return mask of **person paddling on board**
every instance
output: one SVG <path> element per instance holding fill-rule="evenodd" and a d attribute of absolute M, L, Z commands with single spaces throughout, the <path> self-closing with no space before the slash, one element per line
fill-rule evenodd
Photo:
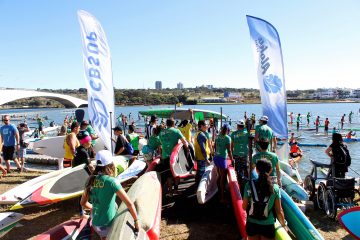
<path fill-rule="evenodd" d="M 296 123 L 297 131 L 299 131 L 301 119 L 301 115 L 299 112 L 296 119 Z"/>
<path fill-rule="evenodd" d="M 317 116 L 316 121 L 315 119 L 315 123 L 316 133 L 318 133 L 320 122 L 320 116 Z"/>
<path fill-rule="evenodd" d="M 268 239 L 275 239 L 275 220 L 274 211 L 282 227 L 287 231 L 283 210 L 281 204 L 281 197 L 279 185 L 271 183 L 270 173 L 272 172 L 272 166 L 271 162 L 265 159 L 259 159 L 256 164 L 256 170 L 259 176 L 257 180 L 252 180 L 245 185 L 243 202 L 242 206 L 247 212 L 246 230 L 249 240 Z"/>
<path fill-rule="evenodd" d="M 326 118 L 324 124 L 324 130 L 327 137 L 328 135 L 329 126 L 330 120 L 329 122 L 328 118 Z"/>
<path fill-rule="evenodd" d="M 344 115 L 342 116 L 340 121 L 341 125 L 341 129 L 342 131 L 344 126 L 345 120 L 345 118 L 346 114 L 342 114 Z"/>
<path fill-rule="evenodd" d="M 267 138 L 261 138 L 259 142 L 259 146 L 261 149 L 261 151 L 257 153 L 253 156 L 251 165 L 252 171 L 255 169 L 257 161 L 261 159 L 266 159 L 270 161 L 272 165 L 272 172 L 271 170 L 270 175 L 272 178 L 273 182 L 279 184 L 277 185 L 282 186 L 281 181 L 281 174 L 280 169 L 279 160 L 276 154 L 268 151 L 269 141 Z"/>
<path fill-rule="evenodd" d="M 234 164 L 239 184 L 242 185 L 244 179 L 249 179 L 249 139 L 250 135 L 247 131 L 245 127 L 245 124 L 243 120 L 240 120 L 237 124 L 237 130 L 230 135 L 232 140 L 231 145 L 232 153 L 233 151 Z"/>
<path fill-rule="evenodd" d="M 228 161 L 227 163 L 228 157 L 231 162 L 233 162 L 233 157 L 231 147 L 231 139 L 228 135 L 230 131 L 230 127 L 229 124 L 225 123 L 222 127 L 221 131 L 215 141 L 215 155 L 213 159 L 214 163 L 217 168 L 218 173 L 220 177 L 218 179 L 218 185 L 220 192 L 220 202 L 225 203 L 227 202 L 224 196 L 226 180 L 227 169 L 228 167 Z"/>
<path fill-rule="evenodd" d="M 113 161 L 113 157 L 110 151 L 106 150 L 102 150 L 97 153 L 96 158 L 97 164 L 95 169 L 91 176 L 88 178 L 85 189 L 80 202 L 84 209 L 89 209 L 92 213 L 92 225 L 94 230 L 95 230 L 102 240 L 106 238 L 109 231 L 116 216 L 117 209 L 118 207 L 116 203 L 116 196 L 119 197 L 122 202 L 126 204 L 131 215 L 134 220 L 134 223 L 130 222 L 128 224 L 134 224 L 135 230 L 139 232 L 140 225 L 139 220 L 134 203 L 130 199 L 122 187 L 119 180 L 115 178 L 115 166 Z"/>
<path fill-rule="evenodd" d="M 311 115 L 309 111 L 307 114 L 307 118 L 306 116 L 307 120 L 307 126 L 311 125 L 310 124 L 310 119 Z"/>
<path fill-rule="evenodd" d="M 351 130 L 351 131 L 348 132 L 346 136 L 347 139 L 351 139 L 352 137 L 356 135 L 356 132 Z"/>

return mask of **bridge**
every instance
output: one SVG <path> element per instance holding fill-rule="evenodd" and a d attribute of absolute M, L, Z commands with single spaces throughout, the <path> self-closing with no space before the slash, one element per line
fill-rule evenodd
<path fill-rule="evenodd" d="M 64 105 L 66 109 L 67 108 L 71 108 L 86 107 L 87 105 L 87 101 L 74 97 L 66 95 L 54 93 L 37 91 L 31 90 L 6 89 L 5 89 L 0 89 L 0 105 L 1 105 L 14 101 L 21 99 L 39 97 L 41 97 L 57 101 Z"/>

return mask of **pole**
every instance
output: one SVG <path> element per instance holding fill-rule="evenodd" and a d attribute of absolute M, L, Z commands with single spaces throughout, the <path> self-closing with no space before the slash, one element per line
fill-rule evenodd
<path fill-rule="evenodd" d="M 222 111 L 222 107 L 220 107 L 220 114 L 221 112 L 220 121 L 220 125 L 222 128 L 222 118 L 223 116 Z"/>
<path fill-rule="evenodd" d="M 111 141 L 110 140 L 111 146 L 111 152 L 113 155 L 113 148 L 112 137 L 113 137 L 112 134 L 113 136 L 112 131 L 113 133 L 112 128 L 113 128 L 112 125 L 113 124 L 112 121 L 112 112 L 109 112 L 110 116 L 110 127 Z"/>

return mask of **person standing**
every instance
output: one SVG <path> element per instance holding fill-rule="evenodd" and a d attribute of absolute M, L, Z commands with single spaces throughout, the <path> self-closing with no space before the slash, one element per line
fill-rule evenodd
<path fill-rule="evenodd" d="M 240 120 L 237 124 L 237 130 L 230 135 L 232 141 L 231 143 L 231 147 L 235 164 L 234 164 L 239 184 L 243 184 L 242 183 L 243 178 L 249 179 L 249 144 L 249 139 L 250 135 L 249 134 L 245 128 L 245 124 L 243 120 Z"/>
<path fill-rule="evenodd" d="M 350 125 L 352 122 L 352 117 L 353 113 L 351 110 L 348 117 L 349 121 Z"/>
<path fill-rule="evenodd" d="M 301 119 L 301 115 L 299 112 L 297 116 L 296 123 L 297 131 L 299 131 Z"/>
<path fill-rule="evenodd" d="M 341 125 L 341 130 L 343 130 L 343 127 L 345 122 L 345 118 L 346 114 L 342 114 L 344 115 L 342 116 L 340 121 Z"/>
<path fill-rule="evenodd" d="M 349 166 L 351 165 L 351 159 L 347 146 L 343 141 L 342 135 L 339 133 L 334 133 L 332 136 L 332 142 L 330 146 L 325 150 L 325 152 L 331 159 L 332 170 L 331 171 L 334 177 L 340 178 L 344 178 Z M 334 174 L 332 171 L 334 170 Z"/>
<path fill-rule="evenodd" d="M 214 158 L 214 163 L 217 168 L 219 176 L 218 181 L 218 186 L 220 193 L 220 202 L 225 203 L 226 203 L 225 196 L 224 198 L 226 179 L 226 175 L 228 166 L 227 159 L 228 161 L 228 157 L 231 162 L 233 162 L 233 157 L 231 147 L 231 139 L 228 135 L 230 131 L 230 127 L 226 122 L 222 127 L 221 131 L 215 141 L 215 148 L 216 150 Z"/>
<path fill-rule="evenodd" d="M 79 134 L 80 128 L 80 124 L 77 122 L 73 122 L 71 125 L 71 130 L 70 134 L 66 135 L 64 140 L 64 144 L 63 147 L 65 151 L 64 153 L 64 157 L 62 167 L 64 168 L 71 167 L 72 165 L 72 161 L 74 157 L 76 152 L 76 148 L 80 146 L 80 143 L 77 137 L 78 132 Z"/>
<path fill-rule="evenodd" d="M 293 112 L 290 112 L 289 117 L 290 115 L 290 124 L 293 124 L 293 120 L 294 116 L 293 118 Z"/>
<path fill-rule="evenodd" d="M 127 137 L 127 140 L 130 142 L 134 149 L 134 151 L 133 155 L 136 156 L 139 154 L 139 141 L 140 137 L 139 134 L 135 133 L 135 130 L 134 125 L 129 125 Z"/>
<path fill-rule="evenodd" d="M 121 127 L 117 126 L 118 127 L 113 128 L 114 134 L 117 138 L 116 137 L 116 141 L 113 139 L 112 139 L 115 143 L 114 155 L 129 155 L 129 154 L 125 146 L 126 146 L 127 142 L 126 138 L 123 135 L 123 131 Z"/>
<path fill-rule="evenodd" d="M 309 111 L 307 114 L 307 126 L 311 125 L 310 124 L 310 119 L 311 115 Z"/>
<path fill-rule="evenodd" d="M 1 142 L 3 155 L 3 159 L 5 160 L 7 172 L 10 173 L 10 160 L 13 160 L 15 163 L 19 172 L 21 172 L 21 166 L 18 160 L 15 155 L 15 151 L 19 151 L 20 147 L 20 138 L 18 130 L 15 125 L 10 123 L 10 116 L 6 114 L 3 118 L 4 125 L 0 127 Z"/>
<path fill-rule="evenodd" d="M 171 197 L 173 194 L 173 186 L 174 180 L 172 174 L 170 170 L 170 156 L 175 146 L 178 144 L 179 140 L 183 143 L 187 155 L 191 154 L 189 150 L 188 144 L 185 138 L 179 130 L 175 128 L 175 122 L 173 118 L 166 119 L 166 123 L 167 129 L 162 129 L 159 135 L 160 140 L 162 145 L 162 150 L 160 163 L 157 166 L 156 171 L 161 173 L 162 184 L 166 183 L 166 188 L 167 192 Z"/>
<path fill-rule="evenodd" d="M 26 149 L 28 145 L 24 140 L 25 136 L 25 133 L 30 131 L 26 123 L 20 123 L 17 128 L 18 128 L 20 141 L 19 140 L 20 145 L 20 149 L 17 152 L 18 158 L 20 162 L 21 166 L 21 170 L 23 171 L 24 170 L 24 166 L 26 155 Z"/>
<path fill-rule="evenodd" d="M 261 151 L 259 144 L 260 139 L 264 139 L 264 138 L 268 139 L 270 143 L 268 146 L 268 151 L 270 151 L 275 152 L 277 143 L 276 141 L 276 137 L 274 137 L 272 129 L 267 125 L 268 119 L 268 117 L 266 116 L 262 116 L 259 121 L 259 125 L 256 126 L 255 130 L 255 134 L 254 141 L 256 150 L 259 152 Z"/>
<path fill-rule="evenodd" d="M 318 133 L 320 122 L 320 118 L 318 115 L 315 121 L 316 134 L 317 133 Z"/>
<path fill-rule="evenodd" d="M 150 119 L 150 121 L 148 125 L 147 125 L 145 130 L 146 132 L 145 137 L 148 141 L 150 138 L 150 137 L 153 133 L 153 128 L 156 128 L 157 124 L 157 120 L 158 120 L 156 116 L 152 115 Z"/>
<path fill-rule="evenodd" d="M 192 136 L 191 132 L 193 127 L 192 124 L 193 121 L 191 119 L 190 122 L 187 120 L 183 120 L 178 126 L 178 128 L 181 132 L 185 138 L 188 142 L 188 143 L 192 143 L 193 142 L 192 140 Z"/>
<path fill-rule="evenodd" d="M 324 124 L 324 129 L 326 136 L 328 136 L 329 124 L 330 123 L 328 119 L 329 118 L 326 118 Z"/>
<path fill-rule="evenodd" d="M 210 141 L 209 140 L 206 134 L 207 128 L 206 124 L 203 120 L 199 120 L 198 125 L 198 130 L 194 137 L 195 161 L 196 159 L 197 165 L 197 169 L 196 173 L 195 180 L 196 185 L 198 185 L 201 179 L 201 178 L 205 171 L 206 165 L 209 161 L 211 151 L 209 147 L 210 145 L 208 141 Z"/>

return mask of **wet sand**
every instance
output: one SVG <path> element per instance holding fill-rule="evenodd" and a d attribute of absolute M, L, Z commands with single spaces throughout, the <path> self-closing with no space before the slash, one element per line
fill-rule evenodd
<path fill-rule="evenodd" d="M 236 222 L 229 199 L 229 205 L 223 205 L 219 203 L 216 197 L 208 203 L 204 205 L 197 204 L 195 193 L 196 190 L 192 180 L 188 180 L 183 182 L 179 189 L 181 195 L 176 195 L 172 198 L 163 198 L 163 205 L 161 227 L 161 239 L 166 240 L 178 240 L 182 239 L 203 240 L 222 239 L 235 240 L 240 239 L 236 226 Z M 26 215 L 20 222 L 23 226 L 12 229 L 9 233 L 2 238 L 3 240 L 18 239 L 29 239 L 65 221 L 79 217 L 78 212 L 78 200 L 74 199 L 47 206 L 41 207 L 33 207 L 17 211 Z M 347 232 L 343 229 L 337 221 L 333 221 L 327 218 L 321 210 L 307 211 L 307 215 L 325 239 L 352 239 Z M 7 177 L 0 179 L 0 194 L 11 188 L 41 174 L 37 172 L 27 172 L 25 173 L 11 173 Z M 4 205 L 0 207 L 0 212 L 5 212 L 11 207 Z M 91 239 L 99 239 L 96 235 Z"/>

